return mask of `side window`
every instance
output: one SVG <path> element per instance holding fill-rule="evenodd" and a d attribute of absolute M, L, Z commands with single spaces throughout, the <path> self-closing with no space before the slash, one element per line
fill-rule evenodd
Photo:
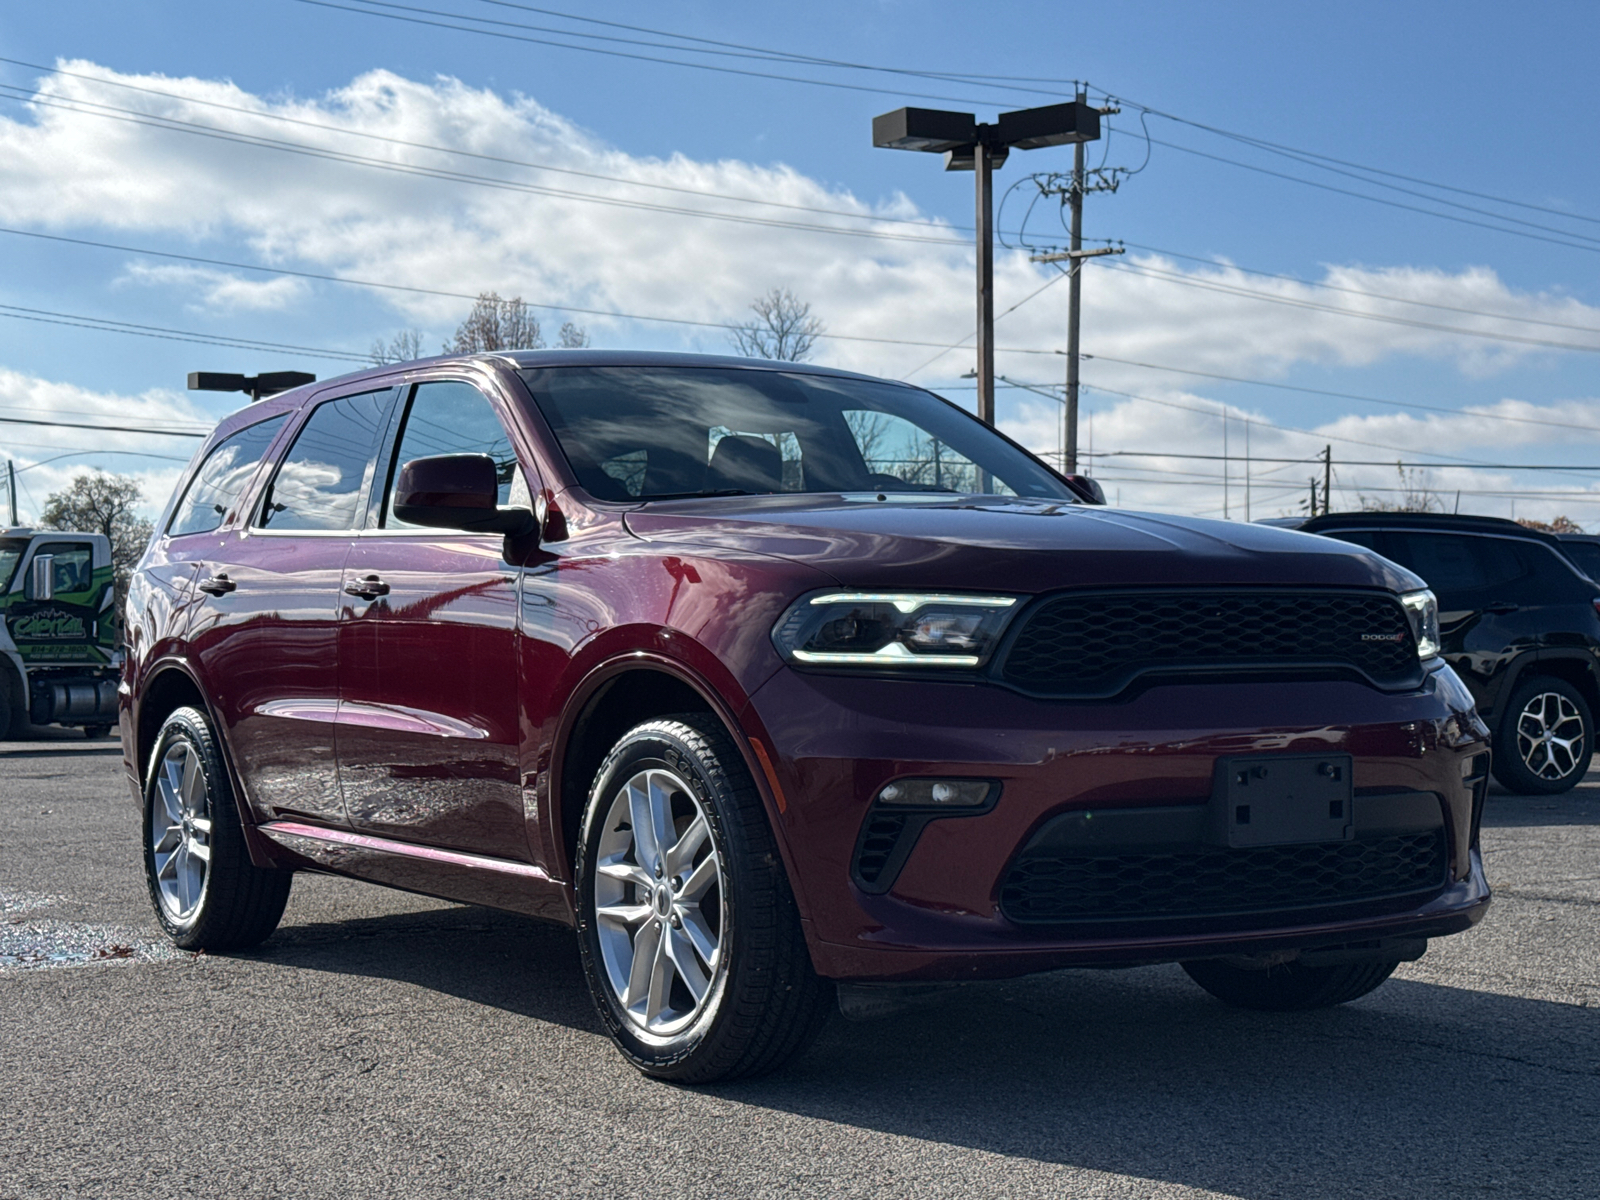
<path fill-rule="evenodd" d="M 1440 597 L 1446 607 L 1452 606 L 1446 598 L 1470 594 L 1473 599 L 1481 598 L 1477 594 L 1511 585 L 1530 573 L 1528 565 L 1513 541 L 1492 537 L 1394 531 L 1387 536 L 1389 556 L 1420 575 Z"/>
<path fill-rule="evenodd" d="M 435 381 L 417 385 L 403 422 L 389 476 L 387 493 L 391 493 L 401 466 L 416 459 L 453 454 L 486 454 L 495 460 L 499 485 L 497 503 L 531 508 L 531 499 L 509 436 L 490 401 L 473 385 L 454 381 Z M 391 529 L 418 528 L 394 516 L 389 510 L 392 494 L 385 494 L 382 525 Z"/>
<path fill-rule="evenodd" d="M 52 591 L 58 598 L 80 596 L 86 597 L 93 587 L 92 546 L 85 543 L 52 542 L 39 544 L 34 556 L 52 555 Z"/>
<path fill-rule="evenodd" d="M 1324 535 L 1363 547 L 1384 555 L 1384 549 L 1380 542 L 1380 535 L 1377 531 L 1363 530 L 1334 530 Z"/>
<path fill-rule="evenodd" d="M 356 528 L 360 504 L 373 475 L 380 442 L 386 426 L 394 390 L 386 389 L 321 403 L 300 430 L 270 485 L 257 524 L 273 530 L 344 530 Z"/>
<path fill-rule="evenodd" d="M 287 418 L 284 414 L 247 427 L 233 434 L 212 449 L 193 478 L 175 511 L 167 531 L 169 537 L 208 532 L 216 529 L 236 503 L 254 471 Z"/>

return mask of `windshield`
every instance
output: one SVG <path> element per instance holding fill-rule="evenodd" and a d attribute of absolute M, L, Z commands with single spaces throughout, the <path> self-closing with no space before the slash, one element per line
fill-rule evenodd
<path fill-rule="evenodd" d="M 26 550 L 29 543 L 27 539 L 0 539 L 0 595 L 8 590 L 16 567 Z"/>
<path fill-rule="evenodd" d="M 970 416 L 926 392 L 903 385 L 772 370 L 650 367 L 548 367 L 520 371 L 583 488 L 598 499 L 623 501 L 706 495 L 824 492 L 918 492 L 985 493 L 1075 501 L 1070 488 L 1037 461 Z"/>

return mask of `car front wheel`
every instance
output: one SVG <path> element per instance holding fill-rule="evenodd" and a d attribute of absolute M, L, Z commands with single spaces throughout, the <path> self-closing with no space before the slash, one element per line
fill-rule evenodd
<path fill-rule="evenodd" d="M 145 790 L 143 832 L 147 882 L 158 921 L 179 948 L 217 952 L 244 949 L 262 942 L 276 927 L 287 904 L 293 873 L 257 867 L 250 862 L 235 802 L 217 742 L 206 716 L 193 707 L 176 709 L 163 724 L 155 744 Z"/>
<path fill-rule="evenodd" d="M 703 1083 L 771 1072 L 803 1049 L 822 1026 L 833 991 L 812 969 L 789 884 L 754 784 L 727 733 L 712 718 L 690 714 L 641 724 L 622 737 L 601 766 L 591 791 L 580 836 L 577 875 L 580 948 L 588 983 L 602 1024 L 626 1057 L 647 1075 L 689 1083 Z"/>
<path fill-rule="evenodd" d="M 1540 675 L 1517 685 L 1504 708 L 1496 738 L 1492 769 L 1496 779 L 1511 791 L 1523 794 L 1556 794 L 1568 791 L 1585 777 L 1594 751 L 1594 727 L 1590 707 L 1581 692 L 1566 680 Z"/>

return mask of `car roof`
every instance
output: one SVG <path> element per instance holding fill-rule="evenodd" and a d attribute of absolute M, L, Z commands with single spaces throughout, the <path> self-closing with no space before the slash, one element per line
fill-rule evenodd
<path fill-rule="evenodd" d="M 1385 528 L 1427 530 L 1512 536 L 1559 545 L 1558 537 L 1502 518 L 1449 514 L 1381 512 L 1352 512 L 1328 514 L 1312 518 L 1299 527 L 1302 532 L 1315 533 L 1350 528 Z"/>

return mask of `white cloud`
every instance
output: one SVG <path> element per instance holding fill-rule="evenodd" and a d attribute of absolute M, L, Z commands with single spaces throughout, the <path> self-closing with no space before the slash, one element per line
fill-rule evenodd
<path fill-rule="evenodd" d="M 283 310 L 304 297 L 310 290 L 306 281 L 290 277 L 244 278 L 232 273 L 201 267 L 135 262 L 125 266 L 122 280 L 132 283 L 169 288 L 176 294 L 189 296 L 184 307 L 198 311 L 241 312 Z"/>

